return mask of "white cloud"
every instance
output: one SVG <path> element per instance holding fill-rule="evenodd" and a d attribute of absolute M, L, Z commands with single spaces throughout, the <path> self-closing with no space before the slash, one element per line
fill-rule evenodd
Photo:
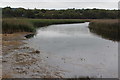
<path fill-rule="evenodd" d="M 5 2 L 118 2 L 120 0 L 0 0 L 0 1 Z"/>
<path fill-rule="evenodd" d="M 118 6 L 117 2 L 3 2 L 2 5 L 2 7 L 10 6 L 13 7 L 19 7 L 30 8 L 34 9 L 32 8 L 39 8 L 42 9 L 40 8 L 51 9 L 58 9 L 73 8 L 94 8 L 109 9 L 118 9 Z"/>

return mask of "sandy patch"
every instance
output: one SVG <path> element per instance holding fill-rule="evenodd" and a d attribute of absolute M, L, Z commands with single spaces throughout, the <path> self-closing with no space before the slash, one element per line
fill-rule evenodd
<path fill-rule="evenodd" d="M 28 47 L 24 45 L 26 43 L 23 41 L 27 39 L 23 36 L 30 33 L 15 33 L 13 34 L 3 34 L 2 36 L 3 42 L 2 40 L 2 45 L 3 51 L 2 52 L 3 56 L 1 57 L 3 57 L 2 62 L 2 77 L 5 78 L 60 78 L 62 77 L 59 70 L 56 68 L 54 68 L 46 64 L 43 59 L 42 59 L 40 54 L 43 54 L 40 51 L 36 50 L 35 50 L 32 48 Z"/>

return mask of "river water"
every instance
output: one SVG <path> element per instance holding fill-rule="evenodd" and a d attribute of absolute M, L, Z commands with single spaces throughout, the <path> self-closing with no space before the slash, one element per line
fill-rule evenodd
<path fill-rule="evenodd" d="M 89 76 L 89 77 L 104 78 L 117 78 L 118 76 L 118 43 L 113 41 L 102 38 L 90 32 L 88 27 L 89 23 L 90 22 L 85 22 L 87 23 L 68 24 L 63 24 L 51 25 L 37 30 L 37 33 L 34 37 L 27 40 L 28 46 L 41 51 L 41 55 L 48 65 L 59 68 L 63 73 L 64 78 L 84 77 Z"/>

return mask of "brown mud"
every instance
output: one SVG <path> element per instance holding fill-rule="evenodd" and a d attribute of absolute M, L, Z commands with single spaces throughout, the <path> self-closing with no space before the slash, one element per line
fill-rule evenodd
<path fill-rule="evenodd" d="M 36 50 L 35 50 L 32 48 L 25 46 L 25 44 L 28 44 L 23 41 L 26 40 L 27 40 L 24 36 L 28 34 L 31 34 L 29 33 L 15 33 L 11 34 L 3 34 L 2 37 L 2 78 L 62 78 L 61 70 L 60 72 L 58 69 L 51 66 L 47 65 L 43 59 L 42 59 L 40 54 L 43 54 L 40 51 Z"/>

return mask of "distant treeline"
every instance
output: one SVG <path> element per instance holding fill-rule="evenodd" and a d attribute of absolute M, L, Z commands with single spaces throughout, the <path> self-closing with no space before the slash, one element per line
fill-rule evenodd
<path fill-rule="evenodd" d="M 18 8 L 4 7 L 6 8 L 2 8 L 2 14 L 3 18 L 13 17 L 17 17 L 20 18 L 18 17 L 29 18 L 33 18 L 37 19 L 35 18 L 42 19 L 117 19 L 118 17 L 118 10 L 111 10 L 99 9 L 93 8 L 95 9 L 74 9 L 76 8 L 70 9 L 63 9 L 59 10 L 51 9 L 53 10 L 43 9 L 38 9 L 34 8 L 36 9 L 30 9 Z"/>

